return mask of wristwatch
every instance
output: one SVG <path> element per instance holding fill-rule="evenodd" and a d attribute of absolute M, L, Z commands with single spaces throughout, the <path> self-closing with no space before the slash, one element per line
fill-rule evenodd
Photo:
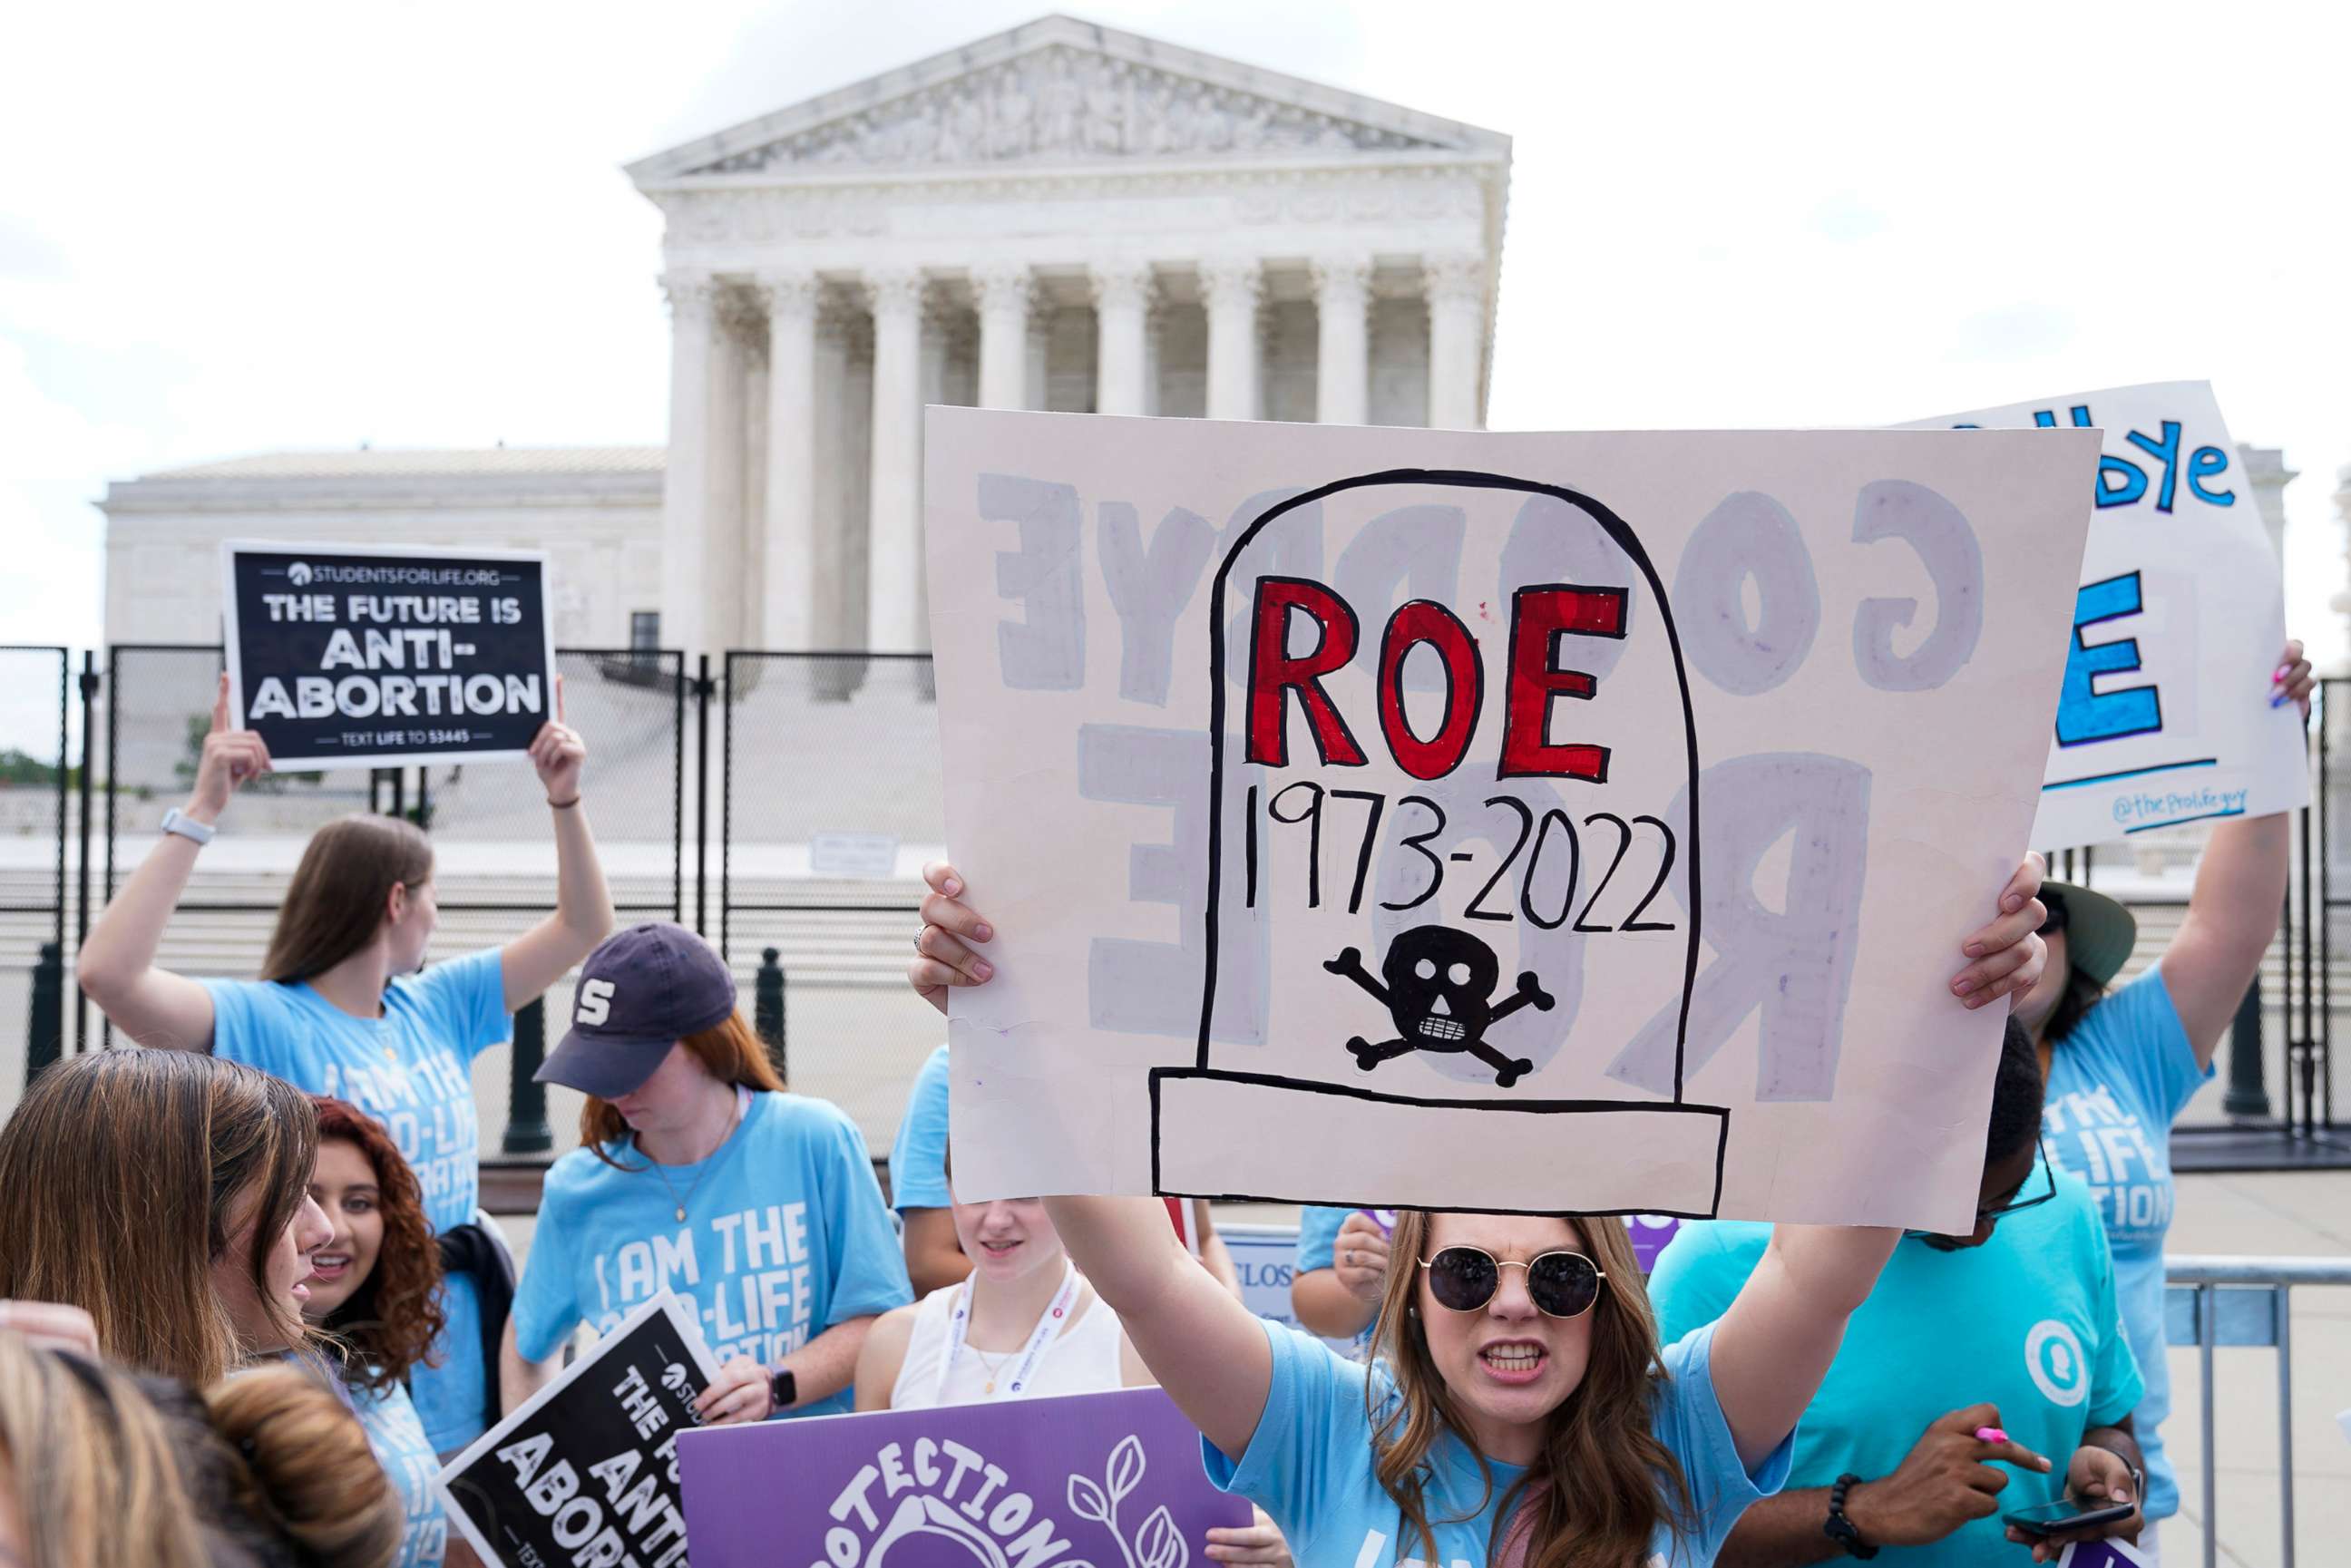
<path fill-rule="evenodd" d="M 181 836 L 200 846 L 207 844 L 215 837 L 216 828 L 190 817 L 176 807 L 167 810 L 160 824 L 160 831 Z"/>
<path fill-rule="evenodd" d="M 1875 1559 L 1880 1548 L 1865 1543 L 1857 1529 L 1844 1514 L 1844 1506 L 1849 1488 L 1862 1483 L 1863 1478 L 1855 1474 L 1846 1473 L 1839 1477 L 1830 1490 L 1828 1515 L 1822 1531 L 1850 1557 L 1864 1560 Z"/>
<path fill-rule="evenodd" d="M 778 1412 L 789 1408 L 796 1403 L 797 1396 L 796 1374 L 790 1368 L 775 1368 L 770 1370 L 769 1385 L 772 1411 Z"/>

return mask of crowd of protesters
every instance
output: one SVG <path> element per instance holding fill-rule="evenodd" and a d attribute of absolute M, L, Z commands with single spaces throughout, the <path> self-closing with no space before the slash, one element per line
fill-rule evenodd
<path fill-rule="evenodd" d="M 270 758 L 257 736 L 229 727 L 225 682 L 189 800 L 88 936 L 79 983 L 134 1046 L 83 1054 L 45 1071 L 0 1133 L 0 1563 L 417 1567 L 473 1560 L 442 1512 L 439 1467 L 547 1383 L 578 1345 L 666 1289 L 689 1301 L 719 1368 L 699 1414 L 721 1425 L 1160 1385 L 1202 1433 L 1210 1479 L 1255 1504 L 1255 1521 L 1196 1544 L 1217 1563 L 1582 1564 L 2046 1562 L 2074 1537 L 2129 1537 L 2147 1556 L 2179 1498 L 2163 1445 L 2162 1249 L 2173 1206 L 2167 1142 L 2273 933 L 2287 876 L 2283 818 L 2228 821 L 2212 833 L 2183 924 L 2155 966 L 2112 989 L 2137 938 L 2128 911 L 2086 887 L 2047 883 L 2031 856 L 1955 945 L 1948 1005 L 2006 1009 L 1974 1227 L 1966 1235 L 1729 1221 L 1686 1224 L 1647 1275 L 1613 1218 L 1309 1208 L 1301 1218 L 1291 1331 L 1251 1313 L 1205 1203 L 1073 1197 L 957 1201 L 943 1045 L 911 1082 L 883 1192 L 859 1127 L 832 1103 L 788 1091 L 741 1010 L 732 974 L 702 938 L 669 924 L 617 932 L 581 791 L 587 747 L 559 714 L 529 748 L 555 840 L 556 912 L 501 946 L 426 965 L 436 920 L 431 846 L 405 822 L 354 816 L 319 831 L 295 870 L 258 978 L 187 978 L 155 959 L 204 844 Z M 577 968 L 571 1026 L 539 1073 L 585 1094 L 579 1147 L 553 1163 L 523 1269 L 480 1204 L 474 1058 L 509 1037 L 511 1013 Z M 987 984 L 990 927 L 951 866 L 933 865 L 908 981 L 944 1012 L 950 988 Z M 2085 1529 L 2027 1534 L 2000 1516 L 2062 1495 L 2116 1515 Z M 2273 694 L 2308 706 L 2310 668 L 2289 644 Z"/>

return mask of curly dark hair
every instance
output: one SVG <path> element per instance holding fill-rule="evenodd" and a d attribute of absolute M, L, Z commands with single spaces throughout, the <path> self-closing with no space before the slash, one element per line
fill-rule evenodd
<path fill-rule="evenodd" d="M 346 1350 L 346 1380 L 378 1392 L 405 1381 L 413 1365 L 439 1363 L 431 1347 L 447 1322 L 443 1303 L 443 1271 L 438 1245 L 423 1210 L 421 1188 L 413 1171 L 382 1125 L 340 1099 L 316 1095 L 319 1141 L 341 1140 L 354 1145 L 373 1168 L 384 1232 L 374 1270 L 346 1301 L 332 1311 L 321 1325 Z"/>

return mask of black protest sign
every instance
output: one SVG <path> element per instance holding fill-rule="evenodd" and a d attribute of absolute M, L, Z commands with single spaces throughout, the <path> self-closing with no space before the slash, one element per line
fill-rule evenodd
<path fill-rule="evenodd" d="M 469 1447 L 441 1473 L 450 1518 L 486 1562 L 502 1568 L 684 1568 L 687 1548 L 677 1454 L 678 1435 L 699 1423 L 693 1403 L 716 1375 L 688 1306 L 666 1291 L 643 1305 L 551 1384 Z"/>
<path fill-rule="evenodd" d="M 554 710 L 553 655 L 544 557 L 525 552 L 435 550 L 232 541 L 223 545 L 225 639 L 234 716 L 262 736 L 278 768 L 423 764 L 434 761 L 520 757 Z"/>

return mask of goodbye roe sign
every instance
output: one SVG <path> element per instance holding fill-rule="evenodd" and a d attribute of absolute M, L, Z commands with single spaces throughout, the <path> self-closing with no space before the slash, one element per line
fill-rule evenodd
<path fill-rule="evenodd" d="M 519 758 L 552 712 L 554 659 L 542 554 L 310 545 L 230 540 L 223 543 L 225 634 L 233 716 L 262 736 L 277 768 L 415 765 L 434 760 Z"/>
<path fill-rule="evenodd" d="M 2059 688 L 2096 436 L 2074 431 L 1497 434 L 932 410 L 926 434 L 926 518 L 950 847 L 999 935 L 991 986 L 955 995 L 952 1096 L 957 1186 L 969 1197 L 1058 1191 L 1155 1191 L 1344 1204 L 1746 1216 L 1959 1226 L 1974 1206 L 2000 1018 L 1958 1006 L 1947 983 L 2027 841 Z"/>
<path fill-rule="evenodd" d="M 2074 631 L 2033 843 L 2052 849 L 2110 841 L 2187 821 L 2297 810 L 2309 799 L 2303 717 L 2294 705 L 2267 706 L 2271 678 L 2285 640 L 2281 570 L 2209 384 L 2176 382 L 2079 393 L 1922 422 L 1921 426 L 2103 427 L 2105 441 L 2089 504 L 2093 513 L 2073 615 Z"/>

